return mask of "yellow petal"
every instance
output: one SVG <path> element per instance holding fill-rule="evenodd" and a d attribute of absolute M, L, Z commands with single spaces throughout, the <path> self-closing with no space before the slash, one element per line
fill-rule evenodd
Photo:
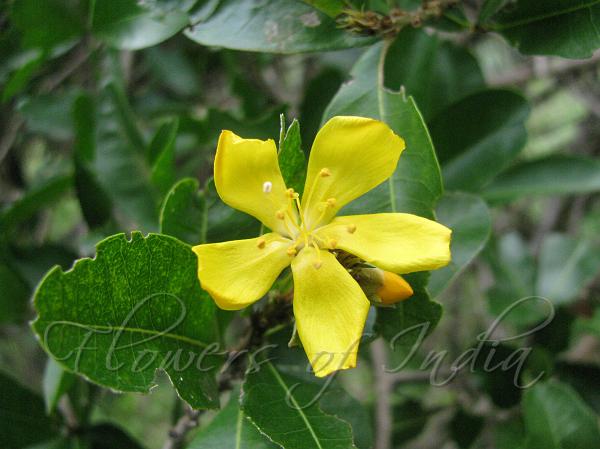
<path fill-rule="evenodd" d="M 337 370 L 355 367 L 358 347 L 369 308 L 369 303 L 362 290 L 357 283 L 329 251 L 318 251 L 311 247 L 305 247 L 292 262 L 292 269 L 294 280 L 294 293 L 293 308 L 296 321 L 297 331 L 316 376 L 321 377 Z"/>
<path fill-rule="evenodd" d="M 273 140 L 242 139 L 230 131 L 222 131 L 218 143 L 214 167 L 214 175 L 216 190 L 223 201 L 230 206 L 254 216 L 272 230 L 284 235 L 288 234 L 283 221 L 277 218 L 278 212 L 282 210 L 287 210 L 290 202 L 278 163 L 277 149 Z"/>
<path fill-rule="evenodd" d="M 407 299 L 413 295 L 413 290 L 406 280 L 397 274 L 382 270 L 382 285 L 376 292 L 383 304 L 390 305 Z"/>
<path fill-rule="evenodd" d="M 225 242 L 221 243 L 199 245 L 192 248 L 198 258 L 198 275 L 202 288 L 210 294 L 220 308 L 227 310 L 237 310 L 247 306 L 264 296 L 283 269 L 290 264 L 291 258 L 286 251 L 292 242 L 274 233 L 269 233 L 258 238 Z"/>
<path fill-rule="evenodd" d="M 414 215 L 401 213 L 381 213 L 383 214 L 360 215 L 336 217 L 331 223 L 317 230 L 315 234 L 325 242 L 335 243 L 335 246 L 359 257 L 367 262 L 385 270 L 397 273 L 406 273 L 436 269 L 447 265 L 450 260 L 450 244 L 451 230 L 437 222 Z"/>
<path fill-rule="evenodd" d="M 337 116 L 329 120 L 318 133 L 313 144 L 308 164 L 307 177 L 302 202 L 305 218 L 308 226 L 314 228 L 320 223 L 327 223 L 341 207 L 385 181 L 394 171 L 401 153 L 405 147 L 404 141 L 393 132 L 385 123 L 370 118 Z"/>

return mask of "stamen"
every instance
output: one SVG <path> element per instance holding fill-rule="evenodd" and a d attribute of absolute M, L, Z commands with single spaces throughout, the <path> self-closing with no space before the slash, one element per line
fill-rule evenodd
<path fill-rule="evenodd" d="M 332 197 L 327 199 L 326 202 L 329 207 L 334 207 L 336 204 L 336 199 Z"/>
<path fill-rule="evenodd" d="M 356 230 L 357 229 L 356 225 L 352 224 L 351 224 L 347 226 L 346 229 L 348 233 L 353 234 Z"/>
<path fill-rule="evenodd" d="M 272 182 L 268 181 L 267 181 L 263 183 L 262 189 L 265 194 L 267 194 L 271 192 L 272 190 Z"/>
<path fill-rule="evenodd" d="M 320 254 L 320 250 L 317 244 L 314 241 L 310 243 L 312 244 L 312 245 L 315 249 L 317 253 L 317 260 L 313 265 L 315 269 L 319 269 L 322 265 L 321 255 Z"/>
<path fill-rule="evenodd" d="M 287 252 L 288 255 L 293 257 L 294 256 L 297 254 L 297 250 L 295 246 L 292 246 L 288 248 L 286 252 Z"/>
<path fill-rule="evenodd" d="M 331 249 L 335 249 L 337 247 L 337 243 L 338 243 L 336 239 L 331 238 L 328 242 Z"/>
<path fill-rule="evenodd" d="M 287 193 L 289 197 L 289 198 L 294 199 L 299 197 L 299 195 L 295 192 L 293 188 L 289 188 L 287 189 Z"/>
<path fill-rule="evenodd" d="M 257 241 L 257 246 L 259 249 L 263 249 L 266 245 L 266 240 L 263 238 L 259 238 Z"/>
<path fill-rule="evenodd" d="M 319 176 L 323 177 L 327 177 L 331 176 L 331 171 L 327 168 L 322 168 L 319 173 Z"/>
<path fill-rule="evenodd" d="M 276 218 L 282 220 L 286 219 L 285 218 L 285 213 L 282 211 L 280 210 L 276 212 Z"/>

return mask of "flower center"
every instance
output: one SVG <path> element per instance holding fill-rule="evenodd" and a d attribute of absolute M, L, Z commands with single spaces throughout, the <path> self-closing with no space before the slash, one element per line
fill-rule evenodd
<path fill-rule="evenodd" d="M 331 249 L 336 247 L 337 242 L 330 238 L 327 242 L 317 236 L 314 231 L 320 227 L 321 222 L 328 212 L 336 206 L 336 198 L 332 197 L 318 203 L 314 205 L 310 204 L 312 194 L 315 190 L 318 183 L 331 176 L 331 171 L 326 167 L 321 170 L 310 188 L 309 195 L 306 199 L 306 207 L 312 211 L 316 210 L 318 214 L 312 215 L 319 217 L 308 222 L 306 214 L 301 205 L 299 194 L 290 187 L 287 191 L 287 196 L 289 200 L 286 208 L 279 209 L 276 213 L 276 218 L 281 221 L 289 237 L 293 242 L 286 251 L 293 258 L 302 248 L 312 246 L 317 250 L 317 255 L 318 261 L 314 264 L 317 269 L 320 265 L 320 249 Z M 270 181 L 263 182 L 263 194 L 267 195 L 271 194 L 272 184 Z"/>

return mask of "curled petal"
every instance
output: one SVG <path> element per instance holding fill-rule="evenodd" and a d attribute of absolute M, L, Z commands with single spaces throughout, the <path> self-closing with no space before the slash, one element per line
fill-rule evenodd
<path fill-rule="evenodd" d="M 284 221 L 277 216 L 281 216 L 281 211 L 287 211 L 290 205 L 290 201 L 278 163 L 277 149 L 273 140 L 244 139 L 229 131 L 222 131 L 218 143 L 214 167 L 214 177 L 216 189 L 222 200 L 230 206 L 254 216 L 272 230 L 284 235 L 288 234 Z"/>

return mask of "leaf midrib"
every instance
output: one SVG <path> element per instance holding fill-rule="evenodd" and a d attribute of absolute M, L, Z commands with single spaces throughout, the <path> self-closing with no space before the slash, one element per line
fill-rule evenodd
<path fill-rule="evenodd" d="M 289 397 L 292 403 L 306 425 L 306 426 L 319 449 L 323 449 L 317 436 L 306 416 L 290 391 L 286 383 L 275 369 L 271 363 L 269 363 L 268 366 L 273 375 L 279 384 L 285 392 Z"/>
<path fill-rule="evenodd" d="M 49 321 L 53 324 L 59 324 L 70 325 L 78 328 L 106 331 L 129 332 L 168 338 L 185 342 L 198 347 L 205 348 L 208 346 L 206 343 L 184 336 L 168 332 L 164 332 L 148 329 L 129 327 L 121 327 L 101 325 L 86 324 L 65 320 L 61 320 L 59 321 Z"/>
<path fill-rule="evenodd" d="M 507 23 L 499 24 L 492 24 L 488 28 L 494 31 L 500 31 L 521 26 L 556 17 L 585 9 L 588 9 L 597 4 L 600 3 L 600 0 L 593 0 L 589 2 L 581 5 L 575 6 L 552 12 L 522 19 Z"/>

